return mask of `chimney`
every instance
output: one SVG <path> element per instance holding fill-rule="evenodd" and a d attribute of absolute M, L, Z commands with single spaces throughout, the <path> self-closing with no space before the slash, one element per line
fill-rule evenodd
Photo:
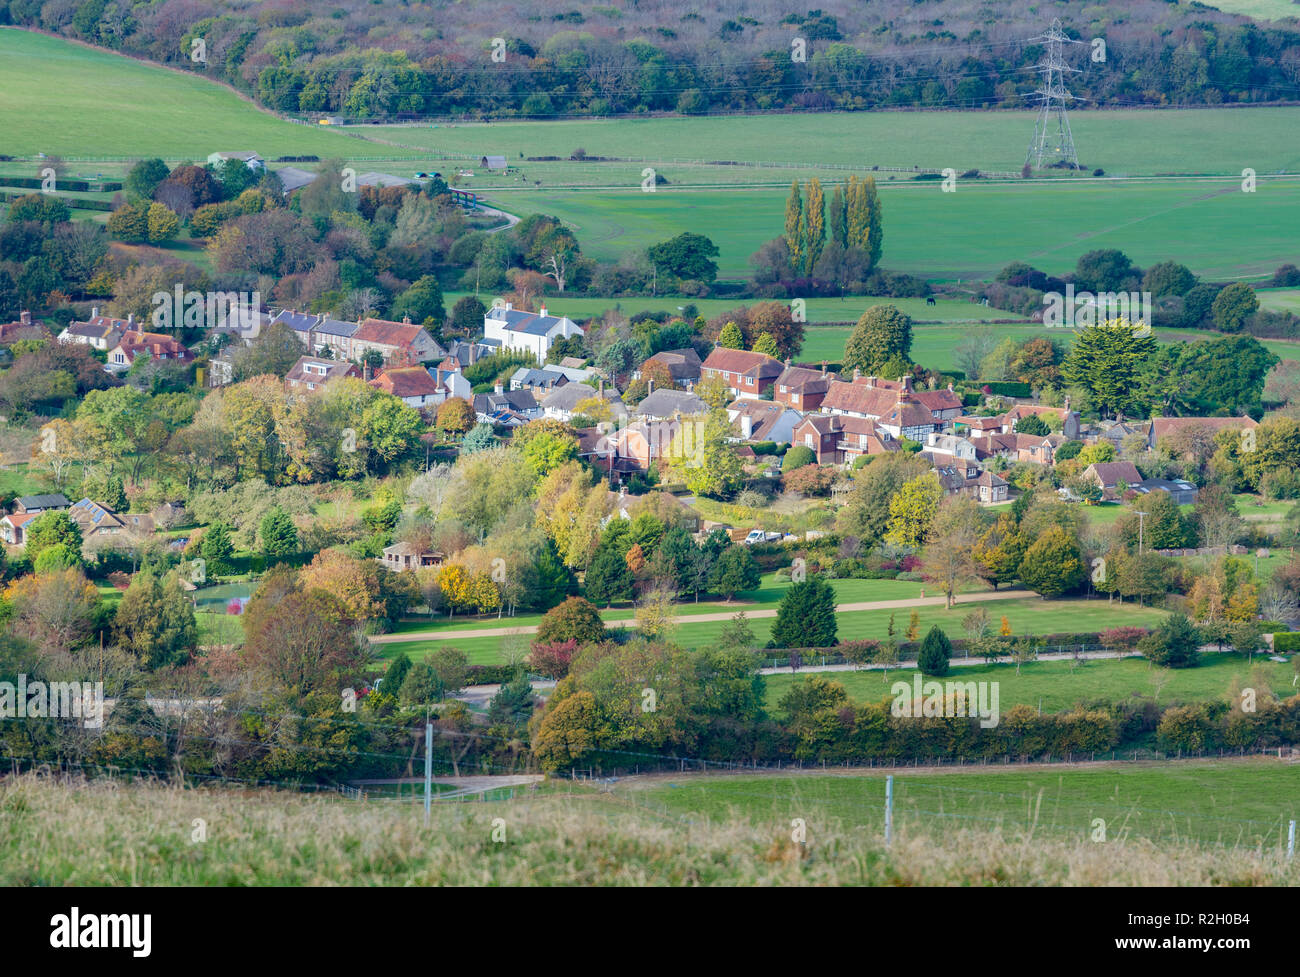
<path fill-rule="evenodd" d="M 824 378 L 827 373 L 827 361 L 823 360 L 821 363 L 821 373 Z"/>
<path fill-rule="evenodd" d="M 752 432 L 752 418 L 747 412 L 740 417 L 741 423 L 742 437 L 746 440 L 750 439 Z"/>
<path fill-rule="evenodd" d="M 784 366 L 789 369 L 791 365 L 791 359 L 787 356 L 784 361 Z"/>
<path fill-rule="evenodd" d="M 543 303 L 540 308 L 540 316 L 544 319 L 547 315 L 547 308 Z"/>
<path fill-rule="evenodd" d="M 99 307 L 92 307 L 91 314 L 91 319 L 93 320 L 99 317 Z"/>
<path fill-rule="evenodd" d="M 950 382 L 947 386 L 947 389 L 950 393 L 954 392 L 954 384 Z M 1068 395 L 1067 400 L 1068 402 Z"/>
<path fill-rule="evenodd" d="M 902 386 L 903 391 L 910 393 L 913 389 L 912 380 L 911 375 L 900 377 L 899 381 Z"/>
<path fill-rule="evenodd" d="M 128 328 L 134 326 L 134 316 L 133 312 L 128 314 L 127 322 Z"/>
<path fill-rule="evenodd" d="M 853 373 L 853 381 L 856 382 L 861 378 L 861 374 L 859 369 L 855 366 Z"/>
<path fill-rule="evenodd" d="M 20 323 L 25 326 L 30 326 L 32 322 L 31 311 L 25 310 L 20 313 Z"/>
<path fill-rule="evenodd" d="M 403 325 L 410 325 L 411 323 L 409 314 L 405 314 L 403 318 Z"/>
<path fill-rule="evenodd" d="M 833 432 L 839 430 L 839 423 L 837 415 L 831 415 L 829 425 L 829 430 Z"/>
<path fill-rule="evenodd" d="M 604 395 L 604 380 L 603 376 L 598 379 L 598 394 L 602 399 Z"/>
<path fill-rule="evenodd" d="M 1070 411 L 1070 396 L 1067 394 L 1065 395 L 1063 407 L 1064 411 L 1068 414 Z"/>
<path fill-rule="evenodd" d="M 513 311 L 513 306 L 511 302 L 506 302 L 504 306 L 505 311 Z"/>
<path fill-rule="evenodd" d="M 654 380 L 651 378 L 647 378 L 647 395 L 653 393 L 654 387 Z"/>
<path fill-rule="evenodd" d="M 498 380 L 494 386 L 494 390 L 495 394 L 499 395 L 503 394 L 503 386 L 502 382 Z"/>

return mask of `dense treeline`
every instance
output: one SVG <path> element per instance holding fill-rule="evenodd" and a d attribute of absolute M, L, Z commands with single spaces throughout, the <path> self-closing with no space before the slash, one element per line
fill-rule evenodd
<path fill-rule="evenodd" d="M 1030 41 L 1058 14 L 1072 38 L 1106 40 L 1105 62 L 1076 57 L 1085 71 L 1071 79 L 1072 90 L 1099 105 L 1261 103 L 1295 97 L 1297 28 L 1279 22 L 1261 26 L 1200 5 L 1186 9 L 1148 0 L 1127 5 L 1121 24 L 1088 20 L 1081 11 L 999 9 L 996 25 L 979 3 L 945 4 L 940 18 L 922 4 L 837 2 L 812 11 L 757 2 L 684 13 L 638 2 L 564 11 L 539 8 L 530 16 L 505 0 L 447 7 L 415 2 L 368 4 L 347 0 L 328 9 L 289 3 L 249 6 L 223 0 L 171 0 L 143 6 L 118 0 L 12 0 L 0 4 L 0 22 L 37 28 L 193 70 L 231 82 L 274 110 L 378 119 L 407 115 L 590 115 L 674 111 L 692 114 L 759 110 L 1022 106 L 1025 71 L 1039 62 L 1044 49 Z M 203 60 L 195 60 L 195 39 L 202 42 Z"/>

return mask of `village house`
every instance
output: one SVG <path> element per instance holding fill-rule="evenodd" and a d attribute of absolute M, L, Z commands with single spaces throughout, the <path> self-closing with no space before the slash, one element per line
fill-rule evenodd
<path fill-rule="evenodd" d="M 657 461 L 669 453 L 682 424 L 680 420 L 653 420 L 637 419 L 605 436 L 609 451 L 606 456 L 607 470 L 614 472 L 646 472 Z"/>
<path fill-rule="evenodd" d="M 243 163 L 251 170 L 260 172 L 265 170 L 265 162 L 259 154 L 253 151 L 219 151 L 208 155 L 206 162 L 216 167 L 220 167 L 231 161 L 238 161 Z"/>
<path fill-rule="evenodd" d="M 971 436 L 969 441 L 975 446 L 978 460 L 986 460 L 993 457 L 998 457 L 1015 462 L 1026 462 L 1052 466 L 1055 462 L 1055 451 L 1068 440 L 1063 435 L 1035 435 L 1008 433 L 997 433 L 980 436 Z"/>
<path fill-rule="evenodd" d="M 1132 488 L 1144 480 L 1132 462 L 1126 461 L 1096 463 L 1089 465 L 1080 476 L 1091 481 L 1102 489 L 1104 497 L 1111 499 L 1118 497 L 1121 493 L 1121 488 Z"/>
<path fill-rule="evenodd" d="M 795 429 L 803 418 L 801 413 L 778 402 L 739 398 L 727 406 L 728 417 L 734 432 L 741 441 L 756 442 L 792 443 L 795 436 Z"/>
<path fill-rule="evenodd" d="M 573 320 L 566 317 L 550 316 L 544 304 L 538 313 L 514 310 L 512 304 L 508 303 L 503 306 L 494 307 L 486 312 L 484 319 L 484 341 L 495 340 L 502 348 L 531 353 L 536 356 L 539 363 L 545 363 L 552 344 L 560 339 L 585 335 Z"/>
<path fill-rule="evenodd" d="M 891 434 L 869 419 L 846 415 L 809 414 L 795 426 L 792 442 L 812 449 L 819 464 L 851 464 L 859 457 L 899 450 L 901 445 Z"/>
<path fill-rule="evenodd" d="M 473 365 L 479 360 L 498 351 L 499 346 L 486 345 L 480 342 L 457 339 L 451 341 L 447 348 L 447 357 L 456 361 L 459 365 L 462 371 Z"/>
<path fill-rule="evenodd" d="M 116 346 L 109 352 L 107 369 L 111 371 L 121 371 L 130 368 L 139 358 L 187 363 L 194 359 L 194 354 L 181 343 L 167 335 L 127 329 L 122 335 Z"/>
<path fill-rule="evenodd" d="M 106 352 L 116 347 L 122 338 L 123 333 L 135 326 L 133 314 L 125 319 L 112 318 L 100 315 L 98 307 L 93 307 L 90 319 L 83 322 L 73 320 L 57 337 L 59 342 L 85 345 Z"/>
<path fill-rule="evenodd" d="M 1030 416 L 1037 416 L 1061 433 L 1064 440 L 1075 440 L 1080 437 L 1081 427 L 1078 412 L 1070 409 L 1068 396 L 1064 406 L 1060 408 L 1034 404 L 1017 404 L 1001 415 L 1001 433 L 1013 433 L 1016 425 L 1019 421 Z"/>
<path fill-rule="evenodd" d="M 633 416 L 649 419 L 667 419 L 679 416 L 693 416 L 708 414 L 708 404 L 695 394 L 685 391 L 673 389 L 658 389 L 652 391 L 636 405 L 632 412 Z"/>
<path fill-rule="evenodd" d="M 722 380 L 733 397 L 761 398 L 771 392 L 784 367 L 780 361 L 765 354 L 716 346 L 703 363 L 701 369 L 702 378 L 716 377 Z"/>
<path fill-rule="evenodd" d="M 661 365 L 666 368 L 675 386 L 690 391 L 701 378 L 702 362 L 694 349 L 682 349 L 661 351 L 647 358 L 633 374 L 633 379 L 640 379 L 648 366 L 653 363 Z"/>
<path fill-rule="evenodd" d="M 7 345 L 22 339 L 40 339 L 47 338 L 48 334 L 41 324 L 34 322 L 30 311 L 22 311 L 18 320 L 7 323 L 0 323 L 0 345 Z"/>
<path fill-rule="evenodd" d="M 449 380 L 460 375 L 452 373 L 443 374 L 440 369 L 432 371 L 421 365 L 387 368 L 369 381 L 370 385 L 402 400 L 404 404 L 417 409 L 439 405 L 452 396 Z M 460 377 L 461 381 L 468 387 L 467 381 Z"/>
<path fill-rule="evenodd" d="M 926 391 L 928 403 L 922 402 L 912 388 L 912 379 L 906 376 L 898 381 L 889 381 L 874 377 L 861 377 L 856 372 L 852 382 L 832 381 L 821 406 L 822 413 L 851 416 L 874 421 L 879 429 L 886 431 L 895 439 L 905 438 L 922 443 L 930 433 L 941 431 L 960 410 L 959 398 L 954 408 L 950 397 L 955 398 L 951 391 Z"/>
<path fill-rule="evenodd" d="M 567 422 L 576 414 L 578 405 L 587 400 L 598 399 L 606 401 L 612 417 L 626 417 L 628 412 L 617 391 L 605 388 L 602 381 L 598 389 L 582 383 L 570 383 L 551 391 L 543 397 L 540 403 L 544 416 Z"/>
<path fill-rule="evenodd" d="M 285 385 L 290 392 L 304 393 L 317 389 L 332 380 L 341 377 L 361 378 L 361 371 L 351 362 L 308 356 L 303 356 L 295 363 L 286 376 Z"/>
<path fill-rule="evenodd" d="M 510 377 L 510 390 L 528 389 L 536 395 L 564 385 L 570 381 L 569 377 L 563 372 L 551 368 L 521 367 Z"/>
<path fill-rule="evenodd" d="M 813 412 L 819 409 L 826 395 L 831 381 L 837 379 L 835 375 L 827 373 L 824 367 L 820 370 L 803 367 L 791 367 L 787 361 L 786 367 L 776 380 L 773 392 L 773 400 L 803 412 Z"/>
<path fill-rule="evenodd" d="M 1147 426 L 1145 432 L 1148 452 L 1154 450 L 1159 446 L 1161 440 L 1172 435 L 1184 434 L 1196 430 L 1202 430 L 1210 436 L 1224 430 L 1250 430 L 1258 427 L 1258 423 L 1247 415 L 1234 417 L 1195 417 L 1155 418 Z"/>
<path fill-rule="evenodd" d="M 532 391 L 523 389 L 506 391 L 501 383 L 497 383 L 493 392 L 489 394 L 478 394 L 473 396 L 473 403 L 478 422 L 513 428 L 542 417 L 543 412 Z"/>
<path fill-rule="evenodd" d="M 26 538 L 25 534 L 27 525 L 41 516 L 39 512 L 16 512 L 0 517 L 0 537 L 4 542 L 14 546 L 25 546 Z"/>
<path fill-rule="evenodd" d="M 1166 491 L 1177 505 L 1195 504 L 1199 492 L 1198 488 L 1191 482 L 1181 479 L 1172 480 L 1157 478 L 1148 478 L 1130 487 L 1142 495 L 1157 491 Z"/>
<path fill-rule="evenodd" d="M 920 453 L 923 456 L 939 455 L 961 460 L 974 462 L 978 460 L 976 445 L 969 440 L 955 435 L 931 433 L 927 438 Z"/>
<path fill-rule="evenodd" d="M 371 351 L 377 352 L 382 358 L 384 367 L 407 367 L 445 358 L 446 354 L 422 326 L 412 324 L 408 318 L 402 322 L 368 318 L 359 323 L 358 327 L 349 340 L 349 358 L 360 362 Z M 317 327 L 316 333 L 320 333 L 321 328 Z"/>
<path fill-rule="evenodd" d="M 428 567 L 440 567 L 444 560 L 444 554 L 439 551 L 417 546 L 408 542 L 398 542 L 383 549 L 383 554 L 379 561 L 384 567 L 395 572 L 413 571 Z"/>
<path fill-rule="evenodd" d="M 80 528 L 84 544 L 93 549 L 104 540 L 123 536 L 142 537 L 152 534 L 155 527 L 153 517 L 148 514 L 132 513 L 118 514 L 107 507 L 88 498 L 84 498 L 68 508 L 69 516 Z"/>

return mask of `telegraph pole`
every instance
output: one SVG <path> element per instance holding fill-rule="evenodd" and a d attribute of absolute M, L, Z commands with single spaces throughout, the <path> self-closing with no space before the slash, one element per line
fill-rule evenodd
<path fill-rule="evenodd" d="M 1138 555 L 1140 556 L 1142 552 L 1143 542 L 1143 537 L 1144 521 L 1146 513 L 1140 510 L 1137 513 L 1139 520 L 1139 544 Z"/>
<path fill-rule="evenodd" d="M 429 719 L 429 712 L 426 708 L 425 747 L 424 823 L 428 828 L 430 818 L 431 806 L 432 758 L 432 725 Z"/>

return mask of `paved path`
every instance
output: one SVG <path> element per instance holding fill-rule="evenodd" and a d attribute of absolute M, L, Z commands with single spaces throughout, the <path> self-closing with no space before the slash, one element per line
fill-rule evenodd
<path fill-rule="evenodd" d="M 378 644 L 427 639 L 462 639 L 536 633 L 537 625 L 525 626 L 473 629 L 444 629 L 371 636 L 372 643 Z M 836 613 L 872 610 L 909 609 L 924 606 L 942 606 L 947 602 L 943 596 L 837 604 Z M 737 612 L 744 612 L 749 620 L 777 617 L 776 608 L 756 608 L 751 604 L 737 604 L 734 610 L 699 614 L 683 614 L 674 618 L 677 625 L 731 620 Z M 1033 598 L 1039 595 L 1027 590 L 1004 591 L 962 595 L 954 602 L 961 605 L 974 604 L 1000 600 Z M 608 622 L 612 626 L 628 626 L 634 622 L 629 618 Z"/>

